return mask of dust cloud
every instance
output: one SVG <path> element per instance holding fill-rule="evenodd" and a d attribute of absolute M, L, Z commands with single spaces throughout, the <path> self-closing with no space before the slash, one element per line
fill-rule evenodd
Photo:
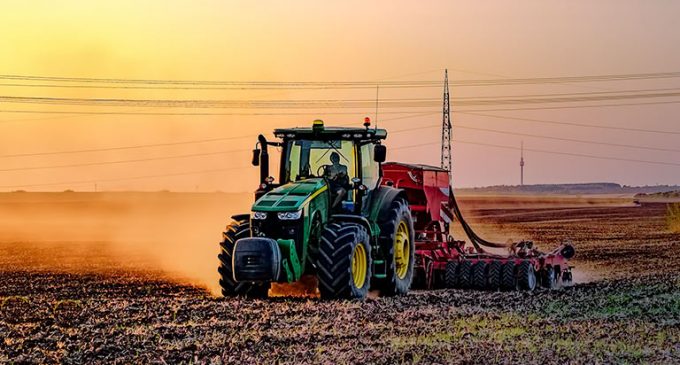
<path fill-rule="evenodd" d="M 204 287 L 217 296 L 219 292 L 217 268 L 221 233 L 233 214 L 248 212 L 253 198 L 251 194 L 199 193 L 172 193 L 168 192 L 150 193 L 88 193 L 67 192 L 63 193 L 0 193 L 0 255 L 4 266 L 10 266 L 15 269 L 97 273 L 117 271 L 124 272 L 140 272 L 179 282 Z"/>

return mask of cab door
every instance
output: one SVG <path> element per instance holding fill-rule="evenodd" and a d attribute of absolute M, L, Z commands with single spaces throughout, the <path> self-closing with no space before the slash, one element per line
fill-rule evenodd
<path fill-rule="evenodd" d="M 374 143 L 368 143 L 360 146 L 359 149 L 359 165 L 360 175 L 362 182 L 367 188 L 366 192 L 363 193 L 361 198 L 362 214 L 367 216 L 367 210 L 369 199 L 372 193 L 376 189 L 379 182 L 379 164 L 374 161 Z"/>

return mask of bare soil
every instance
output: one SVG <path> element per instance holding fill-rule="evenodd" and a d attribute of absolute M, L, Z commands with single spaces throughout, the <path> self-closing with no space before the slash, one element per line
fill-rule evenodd
<path fill-rule="evenodd" d="M 211 294 L 210 276 L 203 275 L 217 266 L 214 247 L 223 225 L 213 215 L 222 210 L 221 222 L 247 202 L 233 203 L 233 197 L 171 197 L 172 203 L 162 196 L 106 199 L 78 196 L 54 205 L 54 198 L 0 196 L 0 363 L 384 363 L 680 363 L 680 234 L 668 232 L 665 223 L 666 204 L 644 204 L 638 208 L 625 202 L 577 201 L 540 203 L 490 197 L 460 202 L 474 226 L 487 235 L 532 239 L 545 250 L 571 239 L 575 246 L 575 285 L 552 291 L 543 289 L 532 292 L 492 292 L 456 290 L 416 291 L 404 297 L 388 298 L 373 296 L 364 302 L 325 302 L 315 298 L 278 297 L 267 300 L 222 299 Z M 213 229 L 212 242 L 192 242 L 183 222 L 191 217 L 199 237 Z M 133 234 L 113 235 L 109 230 L 137 221 Z M 147 228 L 155 239 L 141 239 Z M 188 249 L 172 240 L 177 235 Z M 196 261 L 191 265 L 180 264 L 185 259 Z M 49 216 L 60 223 L 50 225 Z M 173 271 L 173 261 L 182 269 Z M 166 250 L 160 257 L 151 253 Z"/>

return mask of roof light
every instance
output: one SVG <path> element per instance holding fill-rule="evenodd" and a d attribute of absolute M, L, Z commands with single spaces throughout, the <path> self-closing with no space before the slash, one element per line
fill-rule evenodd
<path fill-rule="evenodd" d="M 324 124 L 322 120 L 320 119 L 316 119 L 318 120 L 314 120 L 312 130 L 315 132 L 320 132 L 324 130 Z"/>
<path fill-rule="evenodd" d="M 367 117 L 364 118 L 364 123 L 363 125 L 367 128 L 369 127 L 371 123 L 370 119 L 371 118 L 367 116 Z"/>

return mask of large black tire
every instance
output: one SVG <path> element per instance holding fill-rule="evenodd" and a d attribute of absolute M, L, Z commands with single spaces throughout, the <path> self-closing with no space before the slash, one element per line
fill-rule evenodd
<path fill-rule="evenodd" d="M 320 295 L 322 299 L 364 299 L 368 292 L 371 276 L 371 248 L 369 235 L 364 227 L 353 223 L 328 223 L 322 231 L 319 250 L 319 257 L 317 263 L 317 275 Z M 360 266 L 365 269 L 365 274 L 355 279 L 355 274 Z M 364 254 L 364 262 L 358 259 L 362 250 Z M 352 267 L 356 260 L 358 266 Z"/>
<path fill-rule="evenodd" d="M 406 200 L 400 198 L 394 200 L 391 204 L 390 209 L 383 220 L 379 222 L 380 232 L 379 243 L 385 254 L 386 278 L 380 280 L 376 280 L 377 286 L 382 295 L 388 296 L 401 295 L 408 293 L 414 275 L 415 253 L 415 237 L 411 213 Z M 408 240 L 405 247 L 408 247 L 408 252 L 401 251 L 401 257 L 408 256 L 404 258 L 406 262 L 401 265 L 397 262 L 397 254 L 400 252 L 395 252 L 395 248 L 398 238 L 398 233 L 402 224 L 405 226 L 408 231 L 406 235 Z M 404 264 L 408 266 L 403 268 Z"/>
<path fill-rule="evenodd" d="M 523 260 L 518 267 L 517 272 L 517 277 L 518 287 L 523 290 L 531 291 L 535 289 L 537 282 L 536 273 L 533 266 L 529 260 Z"/>
<path fill-rule="evenodd" d="M 247 220 L 233 221 L 228 225 L 226 230 L 223 234 L 223 240 L 220 244 L 221 250 L 218 256 L 220 263 L 218 270 L 220 277 L 219 283 L 221 287 L 222 295 L 225 297 L 244 296 L 254 298 L 267 298 L 271 283 L 265 283 L 236 282 L 233 277 L 233 270 L 232 257 L 235 244 L 238 239 L 246 237 L 250 237 L 250 222 Z"/>
<path fill-rule="evenodd" d="M 501 272 L 501 289 L 508 291 L 517 289 L 517 282 L 515 273 L 515 269 L 516 265 L 513 261 L 508 261 L 503 264 Z"/>
<path fill-rule="evenodd" d="M 451 261 L 446 264 L 444 279 L 446 288 L 457 288 L 457 275 L 458 261 Z"/>
<path fill-rule="evenodd" d="M 471 287 L 472 279 L 472 262 L 465 260 L 460 262 L 457 269 L 457 280 L 456 287 L 458 288 L 467 289 Z"/>
<path fill-rule="evenodd" d="M 486 262 L 482 261 L 478 261 L 478 262 L 474 264 L 472 268 L 471 283 L 473 288 L 477 289 L 482 290 L 486 289 L 487 285 L 487 279 L 486 281 L 487 273 L 487 268 L 488 266 Z"/>
<path fill-rule="evenodd" d="M 487 274 L 487 282 L 489 290 L 498 290 L 501 286 L 502 263 L 500 261 L 494 260 L 488 265 Z"/>

